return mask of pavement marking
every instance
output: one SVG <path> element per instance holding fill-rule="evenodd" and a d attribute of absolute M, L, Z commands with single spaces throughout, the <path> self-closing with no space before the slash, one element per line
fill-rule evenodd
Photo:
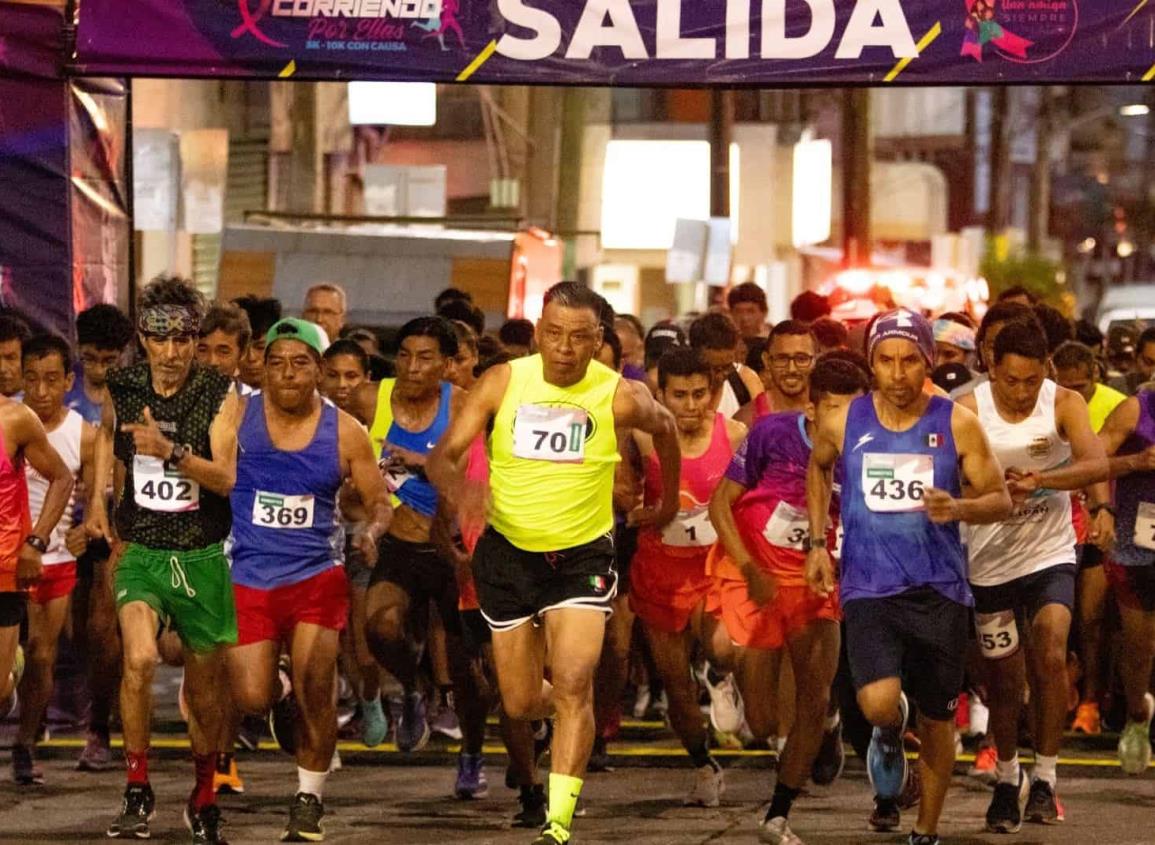
<path fill-rule="evenodd" d="M 463 71 L 460 72 L 456 78 L 456 82 L 463 82 L 470 78 L 492 55 L 496 51 L 497 41 L 492 39 L 486 46 Z"/>
<path fill-rule="evenodd" d="M 916 45 L 917 53 L 920 55 L 929 44 L 933 42 L 942 32 L 941 21 L 937 21 L 934 25 L 920 40 Z M 910 64 L 914 57 L 904 57 L 898 61 L 894 67 L 884 78 L 883 82 L 891 82 Z"/>

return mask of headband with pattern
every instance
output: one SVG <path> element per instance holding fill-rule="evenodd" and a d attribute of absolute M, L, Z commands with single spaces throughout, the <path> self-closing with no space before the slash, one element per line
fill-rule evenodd
<path fill-rule="evenodd" d="M 198 335 L 200 326 L 200 314 L 194 307 L 179 305 L 156 305 L 141 309 L 138 319 L 138 328 L 143 334 L 158 336 L 187 335 Z"/>

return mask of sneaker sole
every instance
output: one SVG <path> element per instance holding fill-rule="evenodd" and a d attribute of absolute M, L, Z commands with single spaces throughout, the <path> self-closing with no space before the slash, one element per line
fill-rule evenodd
<path fill-rule="evenodd" d="M 399 751 L 406 753 L 411 753 L 418 752 L 424 749 L 428 743 L 431 737 L 431 730 L 427 723 L 422 736 L 417 743 L 412 746 L 407 748 L 398 741 L 397 746 Z"/>
<path fill-rule="evenodd" d="M 463 790 L 455 790 L 454 797 L 458 800 L 466 801 L 471 800 L 482 799 L 488 797 L 489 792 L 488 787 L 474 792 Z"/>
<path fill-rule="evenodd" d="M 324 833 L 315 834 L 311 833 L 285 831 L 280 837 L 280 841 L 285 842 L 320 842 L 324 841 Z"/>
<path fill-rule="evenodd" d="M 1022 821 L 1016 825 L 1009 823 L 1003 822 L 992 824 L 988 822 L 985 828 L 987 832 L 998 834 L 1012 834 L 1020 832 L 1022 825 Z"/>
<path fill-rule="evenodd" d="M 124 833 L 120 832 L 114 833 L 110 830 L 106 830 L 106 837 L 116 839 L 133 839 L 144 840 L 151 839 L 151 831 L 146 829 L 144 832 L 136 832 Z M 147 821 L 151 823 L 154 819 L 156 815 L 155 809 L 148 817 Z"/>

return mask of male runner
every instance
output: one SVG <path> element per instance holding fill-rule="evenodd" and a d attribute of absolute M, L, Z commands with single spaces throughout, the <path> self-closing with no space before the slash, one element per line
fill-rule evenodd
<path fill-rule="evenodd" d="M 29 328 L 23 320 L 13 314 L 0 314 L 0 394 L 20 402 L 22 387 L 22 377 L 21 350 L 22 344 L 30 335 Z"/>
<path fill-rule="evenodd" d="M 251 332 L 251 340 L 239 366 L 239 377 L 242 382 L 254 390 L 258 390 L 262 387 L 264 370 L 264 355 L 265 337 L 270 327 L 282 318 L 282 303 L 277 298 L 261 298 L 248 295 L 232 301 L 248 315 Z"/>
<path fill-rule="evenodd" d="M 109 544 L 102 539 L 88 538 L 86 551 L 77 560 L 78 588 L 74 593 L 73 610 L 74 625 L 84 644 L 82 651 L 86 663 L 90 705 L 87 739 L 77 763 L 77 770 L 99 772 L 112 767 L 109 724 L 113 702 L 119 690 L 122 652 L 110 568 L 106 565 L 110 556 Z M 133 323 L 113 304 L 97 304 L 81 312 L 76 321 L 80 363 L 71 389 L 65 397 L 65 404 L 80 414 L 89 425 L 101 426 L 103 405 L 108 399 L 107 376 L 109 370 L 117 366 L 135 334 Z M 78 491 L 73 533 L 85 536 L 83 505 L 91 491 Z"/>
<path fill-rule="evenodd" d="M 336 498 L 347 477 L 370 515 L 369 523 L 354 540 L 367 562 L 375 562 L 377 542 L 387 528 L 391 510 L 366 431 L 355 419 L 318 395 L 325 342 L 322 329 L 308 321 L 289 318 L 276 323 L 266 335 L 265 385 L 262 393 L 247 399 L 237 438 L 237 475 L 230 499 L 234 518 L 228 551 L 237 610 L 238 642 L 227 654 L 230 685 L 237 705 L 250 714 L 261 714 L 290 690 L 281 689 L 277 666 L 283 643 L 291 660 L 291 684 L 298 711 L 295 748 L 299 783 L 282 841 L 323 841 L 323 789 L 338 738 L 334 692 L 340 633 L 348 618 L 348 589 L 342 565 L 345 542 Z"/>
<path fill-rule="evenodd" d="M 321 283 L 312 286 L 307 290 L 302 313 L 303 318 L 321 327 L 326 333 L 328 341 L 336 341 L 340 336 L 346 320 L 346 293 L 340 285 L 329 283 Z"/>
<path fill-rule="evenodd" d="M 975 413 L 1007 478 L 1016 506 L 1008 521 L 966 527 L 969 579 L 974 596 L 978 642 L 984 658 L 991 726 L 998 752 L 996 788 L 985 818 L 991 832 L 1018 832 L 1023 818 L 1022 799 L 1029 790 L 1025 813 L 1029 822 L 1052 823 L 1063 821 L 1063 811 L 1056 794 L 1056 764 L 1067 712 L 1067 646 L 1075 595 L 1076 555 L 1069 490 L 1081 489 L 1105 478 L 1107 467 L 1103 450 L 1090 426 L 1086 405 L 1078 394 L 1060 387 L 1046 377 L 1048 356 L 1045 337 L 1031 323 L 1009 323 L 996 337 L 990 380 L 959 400 L 960 405 Z M 1034 719 L 1035 768 L 1029 783 L 1021 769 L 1017 754 L 1020 718 L 1028 671 Z M 1095 532 L 1110 530 L 1109 487 L 1101 482 L 1092 489 L 1092 510 L 1097 512 Z"/>
<path fill-rule="evenodd" d="M 125 479 L 116 510 L 116 533 L 121 542 L 113 581 L 125 654 L 120 702 L 128 780 L 120 812 L 108 828 L 110 838 L 148 838 L 155 800 L 148 776 L 148 750 L 152 704 L 151 685 L 158 657 L 157 637 L 163 620 L 178 633 L 183 647 L 186 698 L 196 783 L 184 812 L 195 843 L 223 842 L 213 786 L 223 715 L 219 681 L 223 646 L 236 643 L 236 617 L 227 561 L 221 547 L 231 525 L 228 497 L 235 479 L 235 443 L 239 400 L 228 378 L 193 361 L 205 300 L 190 284 L 176 277 L 157 277 L 141 293 L 137 331 L 148 361 L 109 373 L 109 394 L 96 449 L 96 475 L 88 506 L 89 535 L 112 538 L 104 498 L 115 458 L 117 477 Z"/>
<path fill-rule="evenodd" d="M 734 418 L 749 427 L 758 419 L 775 412 L 804 411 L 809 403 L 808 378 L 818 351 L 816 340 L 808 327 L 797 321 L 787 320 L 776 324 L 770 332 L 768 344 L 762 355 L 763 364 L 769 377 L 764 392 L 756 396 L 735 414 Z"/>
<path fill-rule="evenodd" d="M 13 780 L 21 785 L 42 784 L 45 778 L 34 762 L 35 745 L 43 715 L 52 694 L 57 643 L 67 619 L 71 594 L 77 582 L 76 551 L 83 551 L 86 544 L 79 538 L 78 548 L 70 548 L 67 540 L 74 516 L 73 498 L 52 533 L 42 560 L 44 566 L 41 578 L 29 593 L 26 666 L 20 689 L 20 723 L 12 752 Z M 64 406 L 64 396 L 73 383 L 71 352 L 67 342 L 55 335 L 38 335 L 27 340 L 23 347 L 24 373 L 24 403 L 34 412 L 46 431 L 49 443 L 66 465 L 72 478 L 79 479 L 82 471 L 91 480 L 96 432 L 79 414 Z M 31 517 L 37 520 L 45 504 L 50 481 L 32 466 L 25 466 Z"/>
<path fill-rule="evenodd" d="M 630 604 L 643 624 L 655 664 L 665 686 L 669 703 L 668 717 L 697 771 L 695 783 L 684 804 L 717 807 L 724 786 L 722 769 L 710 755 L 707 745 L 709 736 L 699 708 L 697 683 L 689 671 L 696 643 L 712 653 L 715 632 L 722 627 L 706 611 L 706 602 L 714 583 L 706 568 L 706 557 L 718 537 L 708 515 L 708 502 L 747 431 L 744 425 L 711 410 L 710 367 L 699 351 L 678 347 L 659 359 L 659 400 L 675 418 L 681 455 L 679 507 L 677 517 L 660 531 L 650 527 L 639 532 L 636 553 L 630 569 Z M 650 435 L 633 434 L 644 461 L 644 488 L 643 509 L 631 515 L 631 520 L 655 512 L 663 490 L 661 466 Z"/>
<path fill-rule="evenodd" d="M 878 388 L 824 419 L 815 438 L 807 480 L 810 539 L 806 570 L 807 581 L 820 596 L 834 592 L 834 572 L 825 536 L 835 463 L 841 457 L 843 477 L 840 509 L 843 528 L 840 593 L 846 627 L 850 665 L 862 712 L 875 727 L 867 762 L 873 788 L 880 798 L 897 798 L 903 790 L 907 766 L 902 744 L 909 708 L 899 680 L 903 670 L 919 709 L 921 802 L 910 845 L 936 845 L 937 828 L 955 756 L 953 712 L 962 683 L 972 597 L 968 585 L 958 523 L 982 524 L 1008 518 L 1012 505 L 1000 470 L 975 415 L 923 390 L 934 353 L 933 330 L 924 317 L 904 309 L 883 314 L 872 326 L 867 348 Z M 972 496 L 960 498 L 964 479 Z"/>
<path fill-rule="evenodd" d="M 230 303 L 214 303 L 209 309 L 201 326 L 196 355 L 199 364 L 217 369 L 221 373 L 234 381 L 235 388 L 240 395 L 247 395 L 252 389 L 238 378 L 240 363 L 247 350 L 252 334 L 247 314 L 237 305 Z"/>
<path fill-rule="evenodd" d="M 935 342 L 935 368 L 950 364 L 960 364 L 969 368 L 974 368 L 976 353 L 976 332 L 975 325 L 967 315 L 957 312 L 948 312 L 939 316 L 933 323 Z"/>
<path fill-rule="evenodd" d="M 577 283 L 561 282 L 547 291 L 535 337 L 540 353 L 489 369 L 469 395 L 462 411 L 429 459 L 427 470 L 443 495 L 453 500 L 460 486 L 461 462 L 474 439 L 493 423 L 490 441 L 492 503 L 488 528 L 475 550 L 473 569 L 482 611 L 493 632 L 493 651 L 504 708 L 513 719 L 541 719 L 556 708 L 549 789 L 549 818 L 536 845 L 558 845 L 569 841 L 573 815 L 594 736 L 593 675 L 602 650 L 606 613 L 617 590 L 612 545 L 614 468 L 619 458 L 616 429 L 634 428 L 652 434 L 663 472 L 662 508 L 644 522 L 660 529 L 675 516 L 679 501 L 677 439 L 671 414 L 651 399 L 645 388 L 592 361 L 603 335 L 599 324 L 600 298 Z M 544 682 L 547 646 L 552 683 Z"/>
<path fill-rule="evenodd" d="M 869 390 L 869 379 L 858 367 L 848 361 L 821 359 L 809 376 L 809 400 L 806 411 L 779 413 L 759 420 L 730 465 L 711 501 L 710 513 L 722 544 L 711 552 L 711 565 L 716 573 L 720 615 L 733 641 L 740 647 L 738 676 L 749 719 L 764 708 L 758 700 L 777 685 L 765 683 L 774 666 L 770 656 L 786 647 L 793 669 L 795 703 L 794 720 L 778 765 L 778 777 L 771 804 L 762 823 L 762 841 L 792 845 L 798 841 L 787 823 L 790 810 L 810 774 L 828 729 L 831 687 L 839 662 L 841 616 L 836 596 L 816 597 L 805 584 L 803 544 L 808 535 L 805 488 L 812 439 L 817 424 Z"/>
<path fill-rule="evenodd" d="M 753 371 L 739 363 L 738 354 L 739 334 L 732 320 L 724 314 L 711 313 L 698 318 L 691 325 L 689 331 L 689 342 L 692 347 L 699 350 L 711 366 L 711 378 L 715 409 L 730 418 L 744 405 L 765 391 L 761 381 Z"/>
<path fill-rule="evenodd" d="M 1155 392 L 1144 388 L 1137 396 L 1126 399 L 1107 419 L 1100 436 L 1110 460 L 1110 471 L 1115 483 L 1118 527 L 1116 545 L 1106 567 L 1120 613 L 1123 635 L 1119 672 L 1126 696 L 1127 722 L 1120 736 L 1117 750 L 1123 772 L 1137 776 L 1147 770 L 1151 761 L 1150 727 L 1155 709 L 1155 700 L 1151 693 L 1152 664 L 1155 653 Z"/>
<path fill-rule="evenodd" d="M 771 328 L 766 322 L 769 310 L 766 292 L 754 282 L 745 282 L 731 289 L 727 295 L 727 303 L 730 314 L 742 338 L 767 337 Z"/>

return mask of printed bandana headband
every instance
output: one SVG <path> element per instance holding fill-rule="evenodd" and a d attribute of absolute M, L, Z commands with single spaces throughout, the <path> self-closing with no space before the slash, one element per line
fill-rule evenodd
<path fill-rule="evenodd" d="M 196 309 L 188 306 L 174 305 L 157 305 L 141 309 L 138 319 L 138 328 L 143 334 L 157 336 L 195 336 L 199 334 L 200 316 Z"/>
<path fill-rule="evenodd" d="M 954 346 L 969 352 L 976 350 L 976 331 L 953 320 L 939 319 L 933 323 L 934 341 Z"/>

